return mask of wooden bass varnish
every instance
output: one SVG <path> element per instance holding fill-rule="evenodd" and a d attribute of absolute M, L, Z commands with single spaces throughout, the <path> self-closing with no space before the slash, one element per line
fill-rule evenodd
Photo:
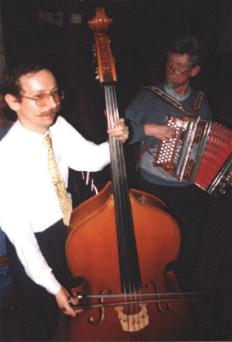
<path fill-rule="evenodd" d="M 180 291 L 174 272 L 169 269 L 169 264 L 177 259 L 180 246 L 180 232 L 177 223 L 167 212 L 164 204 L 160 199 L 138 190 L 128 190 L 125 164 L 122 143 L 110 137 L 112 182 L 108 183 L 100 193 L 81 204 L 73 211 L 66 248 L 66 254 L 69 267 L 74 276 L 82 276 L 87 280 L 84 289 L 84 298 L 80 301 L 84 311 L 71 321 L 69 332 L 69 341 L 113 341 L 174 340 L 187 339 L 189 328 L 189 312 L 187 303 Z M 110 42 L 105 32 L 112 21 L 107 17 L 103 8 L 98 8 L 96 15 L 89 23 L 94 32 L 100 80 L 104 86 L 107 122 L 110 128 L 118 117 L 118 113 L 115 88 L 116 74 L 113 55 L 110 49 Z"/>

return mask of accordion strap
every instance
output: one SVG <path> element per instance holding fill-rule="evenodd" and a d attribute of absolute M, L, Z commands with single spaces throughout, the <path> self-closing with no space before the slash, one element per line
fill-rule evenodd
<path fill-rule="evenodd" d="M 203 99 L 204 98 L 204 94 L 202 91 L 198 91 L 194 101 L 193 107 L 192 111 L 190 111 L 184 107 L 182 103 L 177 100 L 172 96 L 168 94 L 158 87 L 154 86 L 150 85 L 152 86 L 144 86 L 143 89 L 146 89 L 150 90 L 154 93 L 159 96 L 164 100 L 176 108 L 180 110 L 189 116 L 195 116 L 199 110 Z"/>
<path fill-rule="evenodd" d="M 200 109 L 204 96 L 204 92 L 200 91 L 198 91 L 194 101 L 193 108 L 192 113 L 193 111 L 193 115 L 196 115 Z"/>

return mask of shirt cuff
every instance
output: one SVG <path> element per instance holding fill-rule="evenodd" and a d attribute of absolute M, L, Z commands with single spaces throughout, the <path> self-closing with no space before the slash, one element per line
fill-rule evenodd
<path fill-rule="evenodd" d="M 51 272 L 47 280 L 47 283 L 46 290 L 53 295 L 57 294 L 60 290 L 62 286 L 61 285 L 57 280 L 53 274 Z"/>

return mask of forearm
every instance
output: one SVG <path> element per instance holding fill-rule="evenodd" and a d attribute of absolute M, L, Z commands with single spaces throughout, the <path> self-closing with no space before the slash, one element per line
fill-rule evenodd
<path fill-rule="evenodd" d="M 165 125 L 160 125 L 151 123 L 149 124 L 145 124 L 144 127 L 144 132 L 146 136 L 151 136 L 157 138 L 161 140 L 167 140 L 171 139 L 175 137 L 175 130 Z"/>

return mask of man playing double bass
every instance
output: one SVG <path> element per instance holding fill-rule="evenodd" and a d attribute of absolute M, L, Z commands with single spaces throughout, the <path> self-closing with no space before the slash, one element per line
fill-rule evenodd
<path fill-rule="evenodd" d="M 48 340 L 53 336 L 57 324 L 58 308 L 67 315 L 74 316 L 79 312 L 69 304 L 78 304 L 77 299 L 71 296 L 69 289 L 76 285 L 67 268 L 64 250 L 69 215 L 64 216 L 63 207 L 71 209 L 67 205 L 61 202 L 53 182 L 53 177 L 49 172 L 48 150 L 45 144 L 45 140 L 52 141 L 53 156 L 60 175 L 59 181 L 67 185 L 69 167 L 75 170 L 96 171 L 100 170 L 111 161 L 108 142 L 97 145 L 81 136 L 58 112 L 60 108 L 61 96 L 55 77 L 52 72 L 44 66 L 36 65 L 22 65 L 9 73 L 6 78 L 4 86 L 4 96 L 9 107 L 17 113 L 17 119 L 6 136 L 0 141 L 0 158 L 1 162 L 0 175 L 0 226 L 7 236 L 8 256 L 14 283 L 20 302 L 22 310 L 22 339 L 31 341 Z M 114 128 L 108 130 L 108 134 L 124 142 L 128 136 L 128 130 L 122 118 L 115 121 Z M 70 197 L 66 194 L 67 203 Z"/>

